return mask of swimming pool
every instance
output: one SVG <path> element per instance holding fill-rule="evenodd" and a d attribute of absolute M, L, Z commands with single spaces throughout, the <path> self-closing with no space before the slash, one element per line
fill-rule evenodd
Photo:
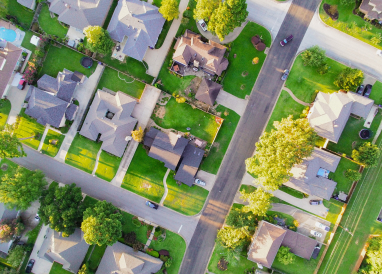
<path fill-rule="evenodd" d="M 10 42 L 14 42 L 16 39 L 16 32 L 13 30 L 2 27 L 0 27 L 0 39 L 6 40 L 6 41 Z"/>

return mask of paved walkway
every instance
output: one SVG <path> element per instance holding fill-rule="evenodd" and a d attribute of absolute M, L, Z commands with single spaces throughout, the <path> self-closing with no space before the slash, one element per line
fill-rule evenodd
<path fill-rule="evenodd" d="M 144 249 L 144 251 L 146 251 L 150 245 L 155 233 L 156 227 L 158 226 L 154 226 L 146 243 Z"/>
<path fill-rule="evenodd" d="M 168 194 L 168 189 L 166 181 L 169 174 L 171 170 L 169 169 L 168 168 L 163 179 L 164 191 L 164 193 L 159 204 L 163 206 L 165 200 Z"/>
<path fill-rule="evenodd" d="M 229 43 L 233 41 L 239 36 L 241 32 L 248 22 L 248 20 L 246 20 L 241 26 L 234 29 L 233 32 L 230 33 L 226 36 L 225 37 L 223 41 L 219 41 L 221 40 L 215 35 L 214 35 L 209 31 L 204 31 L 198 23 L 196 24 L 199 31 L 204 37 L 208 39 L 221 44 L 225 44 Z M 192 20 L 194 19 L 189 19 Z"/>
<path fill-rule="evenodd" d="M 302 101 L 296 97 L 290 89 L 284 86 L 283 89 L 284 90 L 291 96 L 293 100 L 300 104 L 305 106 L 309 106 L 311 104 Z"/>
<path fill-rule="evenodd" d="M 96 69 L 94 73 L 87 79 L 86 79 L 84 83 L 79 86 L 76 90 L 73 97 L 78 100 L 79 104 L 79 108 L 77 112 L 76 116 L 62 144 L 60 149 L 57 154 L 54 158 L 59 161 L 64 162 L 68 151 L 73 140 L 77 133 L 77 129 L 85 112 L 88 103 L 92 96 L 94 91 L 96 88 L 104 70 L 104 66 L 98 64 Z"/>
<path fill-rule="evenodd" d="M 46 126 L 43 134 L 39 145 L 37 151 L 41 151 L 42 148 L 47 134 L 50 128 L 50 126 L 48 123 Z"/>
<path fill-rule="evenodd" d="M 24 103 L 24 100 L 26 96 L 27 92 L 29 88 L 29 85 L 25 85 L 27 86 L 23 89 L 25 90 L 20 90 L 15 87 L 11 86 L 8 93 L 7 98 L 11 103 L 11 108 L 7 121 L 8 124 L 12 124 L 16 122 L 17 114 L 18 116 L 20 112 Z"/>
<path fill-rule="evenodd" d="M 217 100 L 216 98 L 217 103 L 222 105 L 234 111 L 241 116 L 242 116 L 244 112 L 247 105 L 248 101 L 244 99 L 241 99 L 223 90 L 221 90 L 218 95 Z"/>
<path fill-rule="evenodd" d="M 102 153 L 102 150 L 101 147 L 97 154 L 96 158 L 96 162 L 94 168 L 92 172 L 92 174 L 94 177 L 99 163 L 100 154 Z"/>

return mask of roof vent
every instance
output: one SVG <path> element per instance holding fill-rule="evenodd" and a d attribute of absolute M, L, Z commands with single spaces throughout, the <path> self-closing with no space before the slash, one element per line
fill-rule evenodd
<path fill-rule="evenodd" d="M 109 111 L 106 113 L 106 118 L 107 118 L 111 120 L 114 116 L 115 114 Z"/>

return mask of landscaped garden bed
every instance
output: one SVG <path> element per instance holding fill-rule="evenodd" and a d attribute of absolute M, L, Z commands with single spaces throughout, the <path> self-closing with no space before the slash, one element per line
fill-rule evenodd
<path fill-rule="evenodd" d="M 65 137 L 65 135 L 63 135 L 57 132 L 50 129 L 49 130 L 45 138 L 44 143 L 42 147 L 42 153 L 52 157 L 55 157 L 59 150 Z"/>
<path fill-rule="evenodd" d="M 96 172 L 96 176 L 100 178 L 110 182 L 115 176 L 118 170 L 122 158 L 120 157 L 115 156 L 104 151 L 102 151 L 100 155 L 100 156 Z"/>
<path fill-rule="evenodd" d="M 60 38 L 65 38 L 66 35 L 68 31 L 68 28 L 63 26 L 58 20 L 56 16 L 53 19 L 50 15 L 49 7 L 47 4 L 43 4 L 43 6 L 39 15 L 38 21 L 41 29 L 48 34 L 56 36 Z"/>
<path fill-rule="evenodd" d="M 45 127 L 37 122 L 37 121 L 24 113 L 25 112 L 25 108 L 23 108 L 20 114 L 19 123 L 17 128 L 15 131 L 17 138 L 27 138 L 27 139 L 20 141 L 23 143 L 33 148 L 33 149 L 37 149 L 40 143 L 41 138 L 45 129 Z M 27 137 L 32 137 L 31 139 Z"/>

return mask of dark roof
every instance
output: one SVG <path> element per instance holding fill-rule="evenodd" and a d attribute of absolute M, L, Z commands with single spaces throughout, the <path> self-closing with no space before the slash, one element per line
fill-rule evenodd
<path fill-rule="evenodd" d="M 78 106 L 72 103 L 71 103 L 67 109 L 65 113 L 65 116 L 67 120 L 72 121 L 74 118 L 74 116 L 77 110 L 78 110 Z"/>
<path fill-rule="evenodd" d="M 28 102 L 30 98 L 31 94 L 35 87 L 31 85 L 30 85 L 28 89 L 28 91 L 24 100 L 24 101 Z"/>
<path fill-rule="evenodd" d="M 290 252 L 291 252 L 298 256 L 308 260 L 310 259 L 317 244 L 317 241 L 304 235 L 298 233 L 290 230 L 287 230 L 287 232 L 282 243 L 282 246 L 285 246 L 290 248 Z"/>
<path fill-rule="evenodd" d="M 0 97 L 2 96 L 5 90 L 19 59 L 22 53 L 22 49 L 19 48 L 8 42 L 7 42 L 4 48 L 4 50 L 0 50 L 0 69 L 1 67 L 0 74 Z"/>
<path fill-rule="evenodd" d="M 256 46 L 260 41 L 261 43 L 261 40 L 259 36 L 257 34 L 255 37 L 254 35 L 251 39 L 251 41 L 254 47 L 256 47 Z"/>
<path fill-rule="evenodd" d="M 177 171 L 175 176 L 174 179 L 188 185 L 188 186 L 192 186 L 194 182 L 196 174 L 199 168 L 201 162 L 203 158 L 204 152 L 202 149 L 195 147 L 188 143 L 182 155 L 180 166 Z"/>
<path fill-rule="evenodd" d="M 256 49 L 259 51 L 264 51 L 266 47 L 266 46 L 263 42 L 259 42 L 256 46 Z"/>
<path fill-rule="evenodd" d="M 213 106 L 220 91 L 222 87 L 221 85 L 208 79 L 204 78 L 201 83 L 199 87 L 195 97 L 196 99 L 205 103 L 211 106 Z"/>
<path fill-rule="evenodd" d="M 381 12 L 380 12 L 382 9 L 382 0 L 363 0 L 359 8 L 361 12 L 363 12 L 367 18 L 381 20 L 382 16 Z"/>
<path fill-rule="evenodd" d="M 77 71 L 74 71 L 74 72 L 71 77 L 70 79 L 75 82 L 78 82 L 83 83 L 83 82 L 85 79 L 86 78 L 85 75 Z"/>
<path fill-rule="evenodd" d="M 151 147 L 154 140 L 158 132 L 161 132 L 158 129 L 151 127 L 149 131 L 145 134 L 144 139 L 144 145 L 150 147 Z"/>

